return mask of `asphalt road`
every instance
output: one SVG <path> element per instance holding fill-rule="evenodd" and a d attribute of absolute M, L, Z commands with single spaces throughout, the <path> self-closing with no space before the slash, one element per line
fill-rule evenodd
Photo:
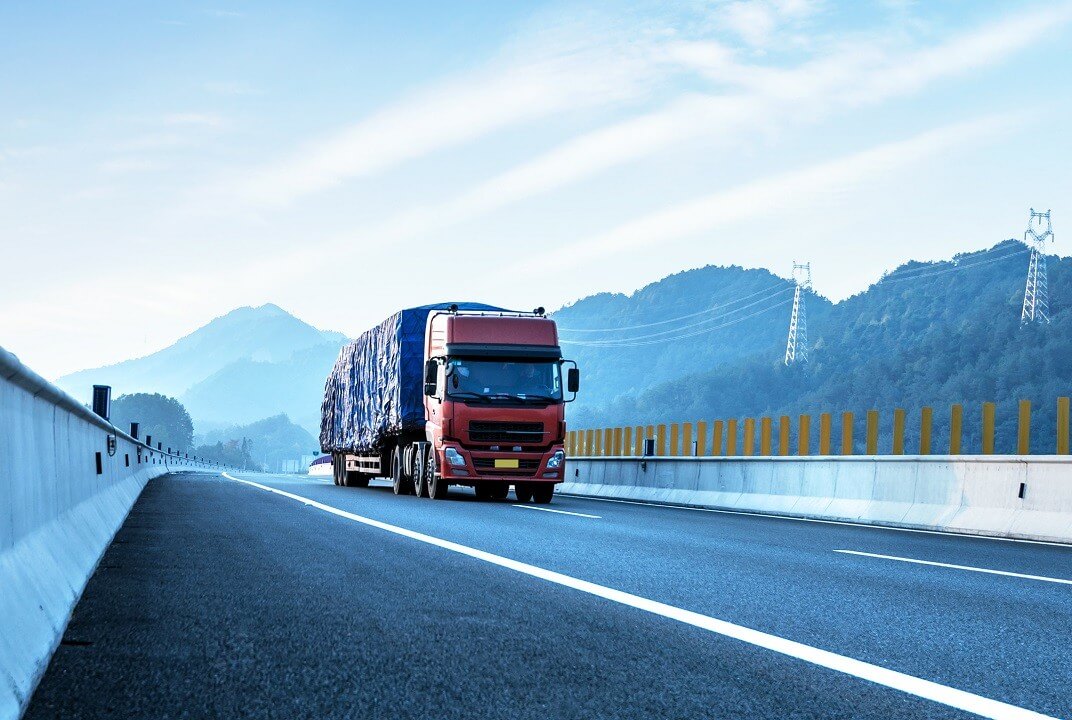
<path fill-rule="evenodd" d="M 28 718 L 325 717 L 354 718 L 915 718 L 976 717 L 1030 717 L 1021 710 L 1072 718 L 1072 583 L 1072 555 L 1067 547 L 562 497 L 542 511 L 508 502 L 483 502 L 458 489 L 446 502 L 393 496 L 388 488 L 346 489 L 315 478 L 240 474 L 236 479 L 187 474 L 152 480 L 93 576 L 28 712 Z"/>

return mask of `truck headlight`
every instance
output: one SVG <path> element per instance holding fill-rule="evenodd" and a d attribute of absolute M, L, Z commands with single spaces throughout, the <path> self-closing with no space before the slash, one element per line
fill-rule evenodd
<path fill-rule="evenodd" d="M 465 467 L 466 463 L 464 457 L 454 448 L 449 446 L 445 448 L 444 453 L 445 458 L 449 465 L 453 467 Z"/>
<path fill-rule="evenodd" d="M 561 466 L 565 459 L 565 453 L 561 450 L 557 450 L 547 462 L 547 469 L 556 469 Z"/>

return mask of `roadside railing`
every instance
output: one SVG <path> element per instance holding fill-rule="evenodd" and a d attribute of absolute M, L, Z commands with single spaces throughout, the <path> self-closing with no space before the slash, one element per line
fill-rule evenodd
<path fill-rule="evenodd" d="M 572 430 L 567 433 L 567 453 L 574 457 L 772 456 L 847 456 L 861 453 L 856 435 L 858 420 L 853 412 L 832 413 L 824 412 L 817 415 L 817 428 L 812 424 L 813 414 L 801 414 L 794 420 L 790 415 L 736 418 L 719 420 Z M 894 409 L 889 424 L 891 435 L 881 443 L 884 455 L 935 454 L 966 455 L 964 413 L 963 404 L 952 404 L 948 416 L 948 437 L 936 438 L 933 407 L 921 407 L 914 425 L 911 448 L 906 440 L 907 412 L 901 408 Z M 997 404 L 982 403 L 979 418 L 978 454 L 995 455 Z M 1055 441 L 1052 447 L 1057 455 L 1068 455 L 1070 444 L 1070 399 L 1061 396 L 1056 403 Z M 1015 454 L 1031 454 L 1032 403 L 1021 399 L 1017 408 Z M 862 449 L 864 455 L 880 455 L 880 410 L 872 409 L 864 412 Z M 835 421 L 839 430 L 835 438 Z"/>

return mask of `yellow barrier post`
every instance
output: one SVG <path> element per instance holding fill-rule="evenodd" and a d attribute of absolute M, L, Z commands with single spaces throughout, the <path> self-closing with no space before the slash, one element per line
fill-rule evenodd
<path fill-rule="evenodd" d="M 736 456 L 737 452 L 737 419 L 729 419 L 726 423 L 726 456 Z"/>
<path fill-rule="evenodd" d="M 1070 425 L 1070 397 L 1059 397 L 1057 403 L 1057 417 L 1056 430 L 1057 434 L 1056 449 L 1057 455 L 1069 455 L 1070 442 L 1069 444 L 1070 435 L 1069 431 Z"/>
<path fill-rule="evenodd" d="M 960 455 L 962 451 L 963 406 L 960 404 L 952 404 L 950 412 L 950 432 L 949 455 Z"/>
<path fill-rule="evenodd" d="M 804 414 L 799 416 L 798 435 L 798 456 L 808 456 L 810 453 L 810 415 Z"/>
<path fill-rule="evenodd" d="M 982 436 L 981 441 L 982 454 L 986 455 L 990 455 L 994 454 L 995 423 L 996 405 L 990 401 L 982 404 Z"/>
<path fill-rule="evenodd" d="M 724 423 L 720 420 L 715 420 L 713 423 L 713 428 L 711 452 L 711 456 L 721 456 L 723 453 L 723 433 Z"/>
<path fill-rule="evenodd" d="M 819 453 L 822 457 L 831 455 L 832 417 L 830 413 L 821 413 L 820 418 L 820 440 Z"/>
<path fill-rule="evenodd" d="M 892 455 L 904 455 L 905 418 L 905 411 L 899 407 L 894 410 L 893 422 Z"/>
<path fill-rule="evenodd" d="M 603 438 L 604 434 L 600 429 L 596 429 L 593 436 L 595 442 L 592 451 L 593 456 L 603 456 Z"/>
<path fill-rule="evenodd" d="M 586 435 L 585 440 L 585 456 L 595 456 L 595 433 L 594 429 L 589 429 L 585 431 Z"/>
<path fill-rule="evenodd" d="M 693 456 L 696 454 L 693 445 L 693 441 L 692 432 L 693 428 L 691 422 L 687 422 L 682 425 L 682 437 L 681 454 L 685 456 Z"/>
<path fill-rule="evenodd" d="M 920 438 L 919 455 L 927 455 L 931 454 L 933 414 L 932 407 L 924 407 L 921 409 L 920 426 Z"/>
<path fill-rule="evenodd" d="M 643 449 L 645 434 L 645 430 L 643 426 L 637 426 L 635 437 L 635 455 L 639 457 L 643 455 Z"/>
<path fill-rule="evenodd" d="M 679 455 L 679 441 L 680 437 L 679 430 L 679 426 L 676 422 L 670 425 L 670 440 L 669 455 L 674 456 Z"/>
<path fill-rule="evenodd" d="M 769 417 L 762 417 L 760 423 L 760 455 L 766 457 L 772 456 L 772 419 Z"/>
<path fill-rule="evenodd" d="M 866 455 L 877 455 L 879 424 L 879 414 L 877 409 L 867 410 L 866 417 Z"/>
<path fill-rule="evenodd" d="M 626 426 L 623 431 L 622 454 L 627 457 L 633 454 L 633 426 Z"/>
<path fill-rule="evenodd" d="M 854 425 L 854 417 L 852 412 L 843 412 L 842 417 L 841 446 L 841 455 L 846 456 L 852 455 L 854 451 L 853 433 Z"/>
<path fill-rule="evenodd" d="M 697 444 L 696 451 L 696 456 L 704 456 L 706 453 L 707 427 L 706 421 L 698 421 L 696 427 L 696 440 Z"/>
<path fill-rule="evenodd" d="M 616 456 L 622 456 L 628 454 L 623 451 L 623 428 L 619 427 L 614 428 L 613 448 L 613 454 Z"/>
<path fill-rule="evenodd" d="M 613 448 L 613 431 L 610 427 L 603 430 L 603 456 L 611 456 Z"/>
<path fill-rule="evenodd" d="M 745 418 L 743 425 L 743 456 L 750 456 L 754 455 L 755 431 L 755 422 L 753 418 Z"/>
<path fill-rule="evenodd" d="M 650 439 L 654 441 L 655 437 L 655 426 L 651 425 L 647 425 L 645 432 L 645 438 Z M 657 449 L 653 444 L 653 454 Z"/>
<path fill-rule="evenodd" d="M 656 455 L 661 457 L 666 455 L 667 448 L 666 441 L 666 424 L 661 424 L 657 426 L 656 433 Z"/>
<path fill-rule="evenodd" d="M 778 455 L 783 456 L 789 455 L 790 449 L 790 417 L 784 415 L 779 418 L 779 442 Z"/>
<path fill-rule="evenodd" d="M 1031 414 L 1031 404 L 1030 400 L 1020 400 L 1019 405 L 1018 432 L 1018 439 L 1017 450 L 1019 455 L 1026 455 L 1030 454 L 1030 436 Z"/>

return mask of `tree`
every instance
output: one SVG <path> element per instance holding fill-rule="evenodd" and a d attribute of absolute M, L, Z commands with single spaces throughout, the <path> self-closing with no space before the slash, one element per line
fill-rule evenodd
<path fill-rule="evenodd" d="M 154 445 L 159 442 L 165 448 L 171 447 L 173 451 L 186 451 L 191 448 L 193 439 L 193 424 L 190 416 L 183 405 L 176 399 L 159 394 L 135 393 L 120 396 L 113 401 L 112 410 L 112 422 L 122 430 L 128 430 L 131 422 L 139 422 L 141 439 L 151 436 Z"/>

